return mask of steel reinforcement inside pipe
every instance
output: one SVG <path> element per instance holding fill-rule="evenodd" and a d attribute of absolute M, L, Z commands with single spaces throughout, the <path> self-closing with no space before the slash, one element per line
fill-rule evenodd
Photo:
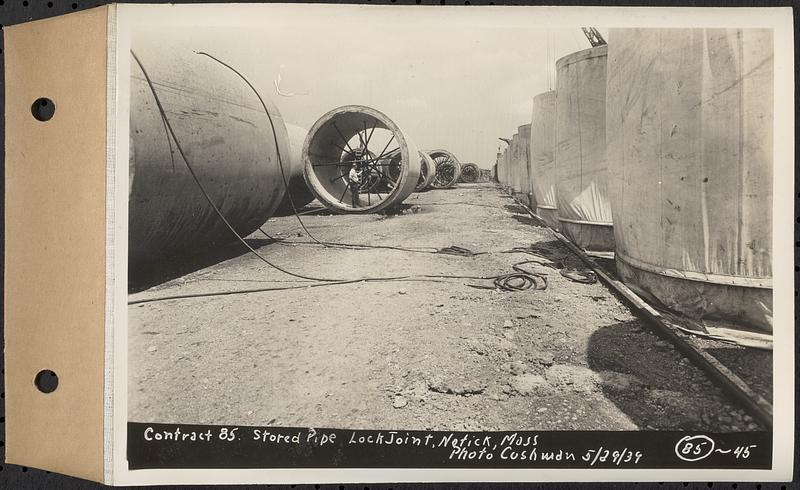
<path fill-rule="evenodd" d="M 461 171 L 461 165 L 457 158 L 451 153 L 445 150 L 437 150 L 427 151 L 427 153 L 434 161 L 436 165 L 436 173 L 435 178 L 432 184 L 432 188 L 446 188 L 455 186 L 459 179 Z"/>
<path fill-rule="evenodd" d="M 462 165 L 461 170 L 460 177 L 459 181 L 463 183 L 476 183 L 480 178 L 481 173 L 479 169 L 476 164 L 472 163 L 467 163 Z"/>
<path fill-rule="evenodd" d="M 365 106 L 351 105 L 337 108 L 323 115 L 311 128 L 303 146 L 303 156 L 305 177 L 310 189 L 321 203 L 337 213 L 360 214 L 377 212 L 398 205 L 414 191 L 419 181 L 421 163 L 419 157 L 411 159 L 411 155 L 418 155 L 419 151 L 412 141 L 393 121 L 380 111 Z"/>
<path fill-rule="evenodd" d="M 435 172 L 436 166 L 434 161 L 425 153 L 421 151 L 419 152 L 420 160 L 420 175 L 415 191 L 418 192 L 424 190 L 430 186 L 435 178 Z M 394 151 L 389 156 L 388 175 L 389 179 L 395 180 L 399 177 L 401 155 L 399 151 Z"/>

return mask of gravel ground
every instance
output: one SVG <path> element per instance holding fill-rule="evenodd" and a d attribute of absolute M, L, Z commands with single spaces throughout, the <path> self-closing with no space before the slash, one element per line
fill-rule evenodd
<path fill-rule="evenodd" d="M 492 284 L 482 279 L 450 279 L 443 282 L 360 282 L 342 285 L 153 302 L 129 306 L 129 415 L 132 422 L 302 426 L 377 429 L 487 430 L 693 430 L 716 431 L 761 430 L 760 426 L 727 398 L 668 343 L 656 337 L 606 285 L 574 283 L 550 267 L 526 265 L 529 269 L 547 275 L 548 289 L 509 292 L 469 287 Z M 582 265 L 546 228 L 538 227 L 520 206 L 489 183 L 414 194 L 396 215 L 307 215 L 303 219 L 310 231 L 321 240 L 380 245 L 441 248 L 453 245 L 490 253 L 469 257 L 380 249 L 352 250 L 286 242 L 306 241 L 294 216 L 271 219 L 263 229 L 287 240 L 280 244 L 255 233 L 249 241 L 265 258 L 291 271 L 322 278 L 353 278 L 429 274 L 490 276 L 512 272 L 512 264 L 533 258 L 523 253 L 498 253 L 516 247 L 536 246 L 542 254 L 571 268 Z M 235 245 L 203 258 L 161 268 L 132 287 L 131 301 L 165 296 L 311 284 L 275 270 Z M 736 362 L 735 351 L 724 354 Z"/>

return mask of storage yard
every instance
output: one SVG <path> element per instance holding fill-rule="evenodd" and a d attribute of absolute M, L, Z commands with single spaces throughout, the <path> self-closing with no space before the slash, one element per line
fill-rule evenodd
<path fill-rule="evenodd" d="M 657 336 L 603 283 L 585 284 L 571 281 L 550 267 L 536 266 L 530 269 L 547 275 L 548 289 L 513 292 L 471 288 L 465 284 L 490 286 L 492 281 L 380 282 L 147 303 L 130 306 L 129 355 L 137 359 L 130 374 L 130 419 L 135 421 L 360 428 L 501 430 L 528 429 L 622 430 L 659 429 L 752 430 L 761 427 L 675 349 Z M 485 276 L 511 272 L 511 265 L 533 257 L 520 253 L 499 253 L 514 247 L 536 245 L 555 261 L 564 260 L 566 267 L 581 267 L 581 262 L 555 239 L 551 231 L 536 224 L 520 205 L 489 183 L 416 194 L 399 215 L 306 215 L 303 222 L 314 235 L 332 241 L 354 241 L 364 244 L 443 248 L 454 244 L 490 254 L 468 257 L 376 249 L 358 250 L 326 249 L 316 245 L 291 243 L 305 241 L 294 216 L 272 219 L 265 228 L 285 242 L 270 242 L 257 232 L 248 240 L 278 264 L 302 264 L 302 272 L 328 277 L 359 277 L 366 264 L 381 264 L 380 276 L 427 273 Z M 231 258 L 130 296 L 132 301 L 157 297 L 297 285 L 238 246 L 224 252 Z M 717 342 L 713 348 L 734 358 L 747 359 L 749 375 L 769 387 L 770 355 L 748 353 L 743 349 Z"/>
<path fill-rule="evenodd" d="M 704 30 L 612 29 L 608 41 L 588 35 L 593 47 L 557 60 L 555 89 L 531 96 L 532 117 L 498 149 L 496 162 L 467 163 L 447 149 L 420 149 L 399 123 L 375 108 L 356 104 L 326 109 L 308 130 L 284 122 L 279 110 L 238 72 L 204 52 L 161 65 L 145 51 L 133 55 L 131 129 L 129 325 L 129 420 L 139 422 L 449 430 L 660 430 L 751 431 L 771 428 L 772 370 L 772 91 L 771 38 L 768 30 Z M 208 74 L 201 87 L 193 76 L 194 69 Z"/>

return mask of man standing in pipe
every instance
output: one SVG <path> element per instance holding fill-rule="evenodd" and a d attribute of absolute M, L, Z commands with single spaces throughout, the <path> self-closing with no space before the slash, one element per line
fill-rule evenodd
<path fill-rule="evenodd" d="M 359 195 L 359 189 L 361 177 L 361 171 L 358 170 L 358 161 L 352 163 L 352 165 L 348 175 L 348 184 L 350 188 L 352 203 L 352 207 L 358 207 Z"/>

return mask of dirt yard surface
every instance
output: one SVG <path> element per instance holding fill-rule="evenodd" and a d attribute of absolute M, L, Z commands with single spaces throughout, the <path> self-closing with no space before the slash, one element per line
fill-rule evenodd
<path fill-rule="evenodd" d="M 383 249 L 340 249 L 291 242 L 307 241 L 294 216 L 271 219 L 263 229 L 284 242 L 270 241 L 258 232 L 248 240 L 266 259 L 292 272 L 315 277 L 340 279 L 426 275 L 493 276 L 512 272 L 512 264 L 536 258 L 525 253 L 501 253 L 515 247 L 534 247 L 552 266 L 526 264 L 526 269 L 547 275 L 548 289 L 513 292 L 473 288 L 468 285 L 492 286 L 489 279 L 441 279 L 437 282 L 399 281 L 373 282 L 150 302 L 129 306 L 129 409 L 131 422 L 301 426 L 339 428 L 465 430 L 614 430 L 661 429 L 721 431 L 762 429 L 668 343 L 655 336 L 605 285 L 576 283 L 560 274 L 558 268 L 583 266 L 546 228 L 538 227 L 523 209 L 490 183 L 414 194 L 398 215 L 309 215 L 302 217 L 309 230 L 320 240 L 363 244 L 441 248 L 453 245 L 487 253 L 470 257 Z M 281 273 L 236 246 L 201 267 L 130 295 L 131 301 L 168 296 L 314 284 Z"/>

